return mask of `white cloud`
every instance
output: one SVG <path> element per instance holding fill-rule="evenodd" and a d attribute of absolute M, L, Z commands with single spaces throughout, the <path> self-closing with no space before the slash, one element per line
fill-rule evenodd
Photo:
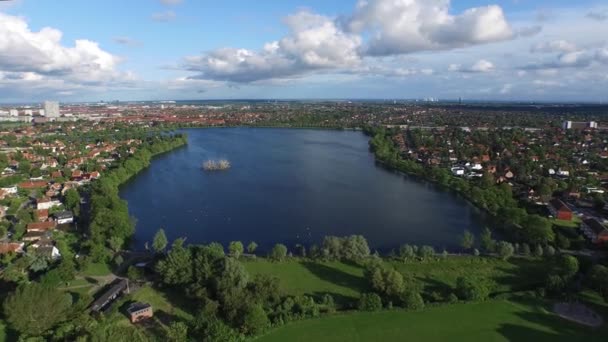
<path fill-rule="evenodd" d="M 98 43 L 88 40 L 76 40 L 73 47 L 66 47 L 61 44 L 62 32 L 52 28 L 46 27 L 37 32 L 31 31 L 24 19 L 0 13 L 0 70 L 12 72 L 32 72 L 43 75 L 52 76 L 59 76 L 76 79 L 93 81 L 106 79 L 118 76 L 116 69 L 119 59 L 115 56 L 101 49 Z"/>
<path fill-rule="evenodd" d="M 371 38 L 365 52 L 370 55 L 388 55 L 408 53 L 427 50 L 444 50 L 494 42 L 514 38 L 514 32 L 504 15 L 502 8 L 496 5 L 483 7 L 471 8 L 458 15 L 453 15 L 449 13 L 450 0 L 360 0 L 353 15 L 346 21 L 346 27 L 353 32 L 371 32 Z"/>
<path fill-rule="evenodd" d="M 450 64 L 448 67 L 448 71 L 454 72 L 477 73 L 485 73 L 490 72 L 495 70 L 495 67 L 493 63 L 485 59 L 481 59 L 469 67 L 464 67 L 460 64 Z"/>
<path fill-rule="evenodd" d="M 175 12 L 169 10 L 169 11 L 160 12 L 152 14 L 151 19 L 158 22 L 168 22 L 172 21 L 176 19 L 176 15 Z"/>
<path fill-rule="evenodd" d="M 553 41 L 543 42 L 535 44 L 531 49 L 531 53 L 545 53 L 566 52 L 573 52 L 577 50 L 576 45 L 565 40 L 555 40 Z"/>
<path fill-rule="evenodd" d="M 76 40 L 73 46 L 64 46 L 61 41 L 62 32 L 49 26 L 33 32 L 23 18 L 0 13 L 0 85 L 3 95 L 21 92 L 27 93 L 105 87 L 106 85 L 121 86 L 134 80 L 133 74 L 118 71 L 119 58 L 101 48 L 97 42 L 83 39 Z"/>
<path fill-rule="evenodd" d="M 316 70 L 356 67 L 361 61 L 357 52 L 361 44 L 361 37 L 341 31 L 330 18 L 305 11 L 286 17 L 285 22 L 289 29 L 289 34 L 281 40 L 267 43 L 261 51 L 254 51 L 246 49 L 222 48 L 200 56 L 193 56 L 185 58 L 184 69 L 200 73 L 194 78 L 202 78 L 238 82 L 251 82 L 266 79 L 297 76 L 304 73 Z"/>

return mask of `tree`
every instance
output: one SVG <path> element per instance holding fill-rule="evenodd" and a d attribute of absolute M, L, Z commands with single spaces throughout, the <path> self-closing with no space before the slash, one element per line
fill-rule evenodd
<path fill-rule="evenodd" d="M 544 253 L 546 256 L 550 257 L 554 256 L 556 252 L 554 247 L 553 247 L 549 245 L 549 246 L 546 247 Z"/>
<path fill-rule="evenodd" d="M 542 257 L 544 253 L 543 247 L 541 245 L 537 245 L 534 250 L 534 255 L 537 257 Z"/>
<path fill-rule="evenodd" d="M 248 308 L 244 316 L 243 321 L 241 328 L 245 334 L 254 336 L 259 334 L 263 332 L 267 329 L 270 324 L 268 317 L 261 305 L 257 304 L 258 305 L 253 305 Z"/>
<path fill-rule="evenodd" d="M 459 277 L 456 282 L 456 287 L 455 291 L 460 299 L 474 301 L 479 301 L 487 299 L 489 295 L 490 290 L 483 279 L 476 279 L 469 277 Z"/>
<path fill-rule="evenodd" d="M 461 240 L 461 245 L 465 250 L 469 250 L 472 248 L 473 248 L 475 240 L 474 236 L 470 231 L 466 230 L 465 229 L 463 236 Z"/>
<path fill-rule="evenodd" d="M 404 305 L 407 308 L 413 310 L 420 310 L 424 308 L 424 301 L 422 297 L 419 292 L 410 291 L 405 295 L 403 299 Z"/>
<path fill-rule="evenodd" d="M 188 327 L 185 323 L 181 322 L 172 322 L 169 326 L 167 330 L 167 340 L 173 342 L 184 342 L 188 341 Z"/>
<path fill-rule="evenodd" d="M 487 253 L 491 253 L 495 251 L 496 243 L 492 238 L 492 234 L 490 230 L 486 227 L 485 226 L 483 230 L 482 230 L 480 238 L 481 242 L 481 248 Z"/>
<path fill-rule="evenodd" d="M 156 265 L 156 269 L 165 284 L 173 285 L 186 284 L 190 283 L 192 278 L 192 267 L 191 254 L 189 250 L 183 247 L 184 239 L 178 239 L 174 241 L 171 249 L 164 259 L 160 260 Z"/>
<path fill-rule="evenodd" d="M 37 283 L 33 283 L 28 285 L 23 285 L 14 292 L 8 296 L 4 303 L 4 310 L 6 319 L 14 329 L 27 336 L 39 336 L 66 318 L 71 306 L 71 299 L 70 295 Z"/>
<path fill-rule="evenodd" d="M 230 255 L 237 259 L 243 254 L 244 250 L 244 248 L 242 242 L 238 241 L 231 241 L 228 248 Z"/>
<path fill-rule="evenodd" d="M 272 259 L 276 261 L 282 261 L 286 256 L 288 251 L 286 246 L 282 244 L 276 244 L 272 249 L 269 256 Z"/>
<path fill-rule="evenodd" d="M 506 260 L 512 256 L 514 252 L 514 248 L 512 244 L 505 241 L 500 241 L 497 245 L 497 251 L 501 259 Z"/>
<path fill-rule="evenodd" d="M 74 261 L 70 258 L 66 258 L 62 259 L 57 269 L 60 279 L 65 282 L 68 282 L 74 279 L 76 271 Z"/>
<path fill-rule="evenodd" d="M 254 254 L 258 246 L 256 242 L 252 241 L 248 244 L 247 249 L 248 253 L 250 254 Z"/>
<path fill-rule="evenodd" d="M 605 301 L 608 301 L 608 268 L 602 265 L 594 265 L 591 270 L 588 277 L 588 281 L 590 286 L 599 293 L 603 297 Z"/>
<path fill-rule="evenodd" d="M 527 243 L 536 244 L 546 244 L 553 241 L 555 239 L 555 235 L 553 231 L 551 222 L 543 217 L 536 215 L 529 215 L 524 221 L 522 225 L 524 229 L 522 231 L 522 237 Z"/>
<path fill-rule="evenodd" d="M 164 231 L 165 230 L 161 228 L 154 235 L 152 247 L 154 251 L 158 254 L 163 253 L 168 243 L 168 241 Z"/>
<path fill-rule="evenodd" d="M 65 199 L 65 205 L 68 209 L 73 211 L 77 215 L 79 210 L 80 204 L 80 200 L 81 200 L 79 192 L 75 189 L 68 189 L 70 190 L 66 191 L 64 201 Z"/>
<path fill-rule="evenodd" d="M 399 257 L 405 260 L 410 259 L 415 257 L 415 251 L 413 247 L 407 244 L 406 245 L 402 245 L 399 249 Z"/>
<path fill-rule="evenodd" d="M 418 251 L 418 255 L 423 259 L 425 259 L 433 257 L 435 255 L 435 251 L 433 247 L 424 245 L 426 246 L 422 246 Z"/>
<path fill-rule="evenodd" d="M 573 256 L 569 255 L 561 254 L 563 255 L 558 256 L 556 264 L 556 272 L 566 279 L 570 279 L 578 273 L 579 267 L 579 263 L 577 258 Z"/>
<path fill-rule="evenodd" d="M 381 309 L 382 309 L 382 302 L 381 297 L 374 293 L 366 293 L 361 296 L 358 302 L 358 306 L 359 310 L 366 311 L 377 311 Z"/>

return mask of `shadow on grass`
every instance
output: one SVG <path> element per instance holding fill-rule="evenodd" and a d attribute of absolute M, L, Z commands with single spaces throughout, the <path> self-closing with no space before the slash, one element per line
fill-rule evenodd
<path fill-rule="evenodd" d="M 321 263 L 313 262 L 304 262 L 301 264 L 313 274 L 320 279 L 343 287 L 348 288 L 360 293 L 365 292 L 369 290 L 369 286 L 367 282 L 364 278 L 353 275 Z M 342 308 L 352 308 L 358 299 L 358 297 L 350 296 L 329 291 L 317 291 L 310 294 L 318 301 L 321 299 L 324 294 L 330 294 L 338 306 Z"/>
<path fill-rule="evenodd" d="M 501 334 L 509 341 L 547 341 L 556 342 L 563 341 L 567 342 L 574 341 L 605 341 L 605 336 L 592 329 L 563 320 L 556 316 L 550 314 L 538 312 L 522 312 L 517 314 L 522 320 L 550 329 L 550 332 L 544 331 L 529 327 L 512 324 L 503 324 L 496 330 Z"/>
<path fill-rule="evenodd" d="M 337 285 L 349 288 L 359 292 L 367 290 L 368 286 L 364 278 L 353 275 L 321 263 L 311 262 L 303 262 L 302 264 L 312 273 L 319 278 Z"/>

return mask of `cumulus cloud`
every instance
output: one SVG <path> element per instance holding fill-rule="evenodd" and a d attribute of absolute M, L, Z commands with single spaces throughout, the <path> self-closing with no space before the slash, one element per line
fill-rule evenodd
<path fill-rule="evenodd" d="M 343 32 L 332 19 L 306 11 L 301 11 L 286 18 L 285 22 L 289 29 L 289 34 L 280 40 L 268 43 L 259 52 L 246 49 L 226 48 L 215 50 L 203 55 L 187 57 L 183 65 L 186 70 L 197 72 L 196 78 L 228 81 L 235 82 L 251 82 L 265 79 L 296 76 L 310 71 L 328 69 L 337 69 L 357 66 L 361 61 L 357 51 L 361 44 L 361 40 L 359 36 Z"/>
<path fill-rule="evenodd" d="M 345 25 L 348 30 L 359 33 L 370 32 L 371 38 L 365 49 L 365 53 L 378 56 L 409 53 L 427 50 L 445 50 L 495 42 L 514 38 L 514 32 L 504 15 L 502 8 L 496 5 L 481 7 L 471 8 L 458 15 L 449 14 L 450 0 L 360 0 L 353 15 L 347 19 Z"/>
<path fill-rule="evenodd" d="M 608 48 L 601 49 L 597 49 L 577 50 L 561 53 L 553 60 L 529 64 L 523 67 L 524 70 L 553 70 L 563 68 L 586 68 L 594 64 L 608 64 Z"/>
<path fill-rule="evenodd" d="M 472 65 L 468 67 L 466 67 L 460 64 L 449 64 L 448 71 L 454 72 L 477 73 L 485 73 L 490 72 L 495 70 L 495 67 L 493 63 L 485 59 L 481 59 Z"/>
<path fill-rule="evenodd" d="M 152 14 L 151 19 L 158 22 L 168 22 L 172 21 L 176 19 L 176 15 L 175 12 L 169 10 L 169 11 L 160 12 Z"/>
<path fill-rule="evenodd" d="M 110 77 L 117 76 L 116 67 L 119 61 L 117 57 L 101 49 L 98 43 L 88 40 L 76 40 L 73 47 L 66 47 L 61 44 L 62 32 L 52 28 L 46 27 L 37 32 L 31 31 L 24 19 L 0 13 L 0 70 L 11 72 L 32 72 L 42 75 L 57 75 L 84 80 L 100 80 Z"/>
<path fill-rule="evenodd" d="M 62 90 L 81 89 L 85 87 L 102 87 L 108 84 L 119 85 L 131 82 L 135 77 L 131 74 L 118 71 L 119 58 L 102 49 L 97 42 L 82 39 L 75 41 L 73 46 L 65 46 L 61 43 L 62 32 L 56 29 L 48 27 L 43 28 L 38 31 L 32 31 L 23 18 L 0 13 L 0 87 L 4 93 L 27 90 L 27 92 L 47 90 Z"/>
<path fill-rule="evenodd" d="M 553 53 L 560 52 L 564 53 L 571 52 L 575 52 L 577 49 L 576 45 L 565 40 L 553 40 L 555 41 L 542 42 L 532 46 L 531 51 L 533 53 Z"/>

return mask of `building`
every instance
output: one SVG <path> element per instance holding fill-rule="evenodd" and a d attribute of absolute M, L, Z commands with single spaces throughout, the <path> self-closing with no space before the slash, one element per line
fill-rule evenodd
<path fill-rule="evenodd" d="M 102 293 L 92 304 L 90 308 L 93 313 L 101 313 L 110 307 L 113 302 L 121 295 L 126 292 L 129 293 L 128 280 L 124 279 L 117 279 L 112 285 L 112 286 Z"/>
<path fill-rule="evenodd" d="M 49 209 L 53 207 L 60 206 L 61 202 L 57 200 L 52 200 L 46 197 L 45 198 L 37 199 L 37 204 L 36 209 L 39 210 L 45 209 Z"/>
<path fill-rule="evenodd" d="M 552 199 L 549 203 L 548 208 L 552 215 L 559 220 L 570 221 L 573 219 L 573 213 L 571 209 L 562 201 L 556 198 L 557 199 Z"/>
<path fill-rule="evenodd" d="M 598 128 L 598 123 L 593 121 L 589 122 L 582 122 L 564 121 L 562 124 L 562 128 L 565 130 L 573 129 L 575 130 L 596 129 Z"/>
<path fill-rule="evenodd" d="M 142 320 L 147 319 L 153 317 L 153 310 L 151 304 L 137 302 L 130 305 L 127 309 L 131 323 L 136 323 Z"/>
<path fill-rule="evenodd" d="M 603 225 L 596 219 L 592 218 L 583 221 L 581 227 L 585 236 L 589 239 L 595 244 L 600 244 L 608 242 L 608 229 Z"/>
<path fill-rule="evenodd" d="M 17 109 L 10 109 L 9 112 L 9 116 L 13 116 L 14 117 L 18 116 L 19 113 Z"/>
<path fill-rule="evenodd" d="M 28 233 L 33 232 L 45 232 L 53 229 L 56 227 L 56 223 L 53 221 L 47 221 L 43 222 L 37 222 L 29 223 L 27 226 L 27 231 Z"/>
<path fill-rule="evenodd" d="M 23 252 L 24 243 L 22 242 L 17 243 L 3 242 L 4 243 L 0 243 L 0 255 L 2 254 L 15 253 L 19 253 Z"/>
<path fill-rule="evenodd" d="M 43 105 L 45 114 L 46 117 L 51 118 L 56 118 L 60 116 L 59 105 L 59 103 L 55 101 L 45 101 Z"/>
<path fill-rule="evenodd" d="M 64 211 L 62 212 L 61 212 L 54 214 L 57 224 L 66 224 L 71 223 L 74 221 L 74 217 L 71 211 Z"/>

